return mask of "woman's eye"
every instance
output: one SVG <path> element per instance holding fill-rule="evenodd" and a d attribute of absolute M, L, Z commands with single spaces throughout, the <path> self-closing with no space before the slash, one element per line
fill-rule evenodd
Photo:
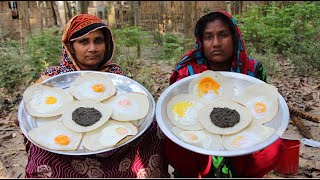
<path fill-rule="evenodd" d="M 96 39 L 95 42 L 99 44 L 103 43 L 104 41 L 104 39 Z"/>
<path fill-rule="evenodd" d="M 228 37 L 229 35 L 229 33 L 225 32 L 223 34 L 222 32 L 220 36 L 224 38 Z"/>
<path fill-rule="evenodd" d="M 82 40 L 80 40 L 79 43 L 83 44 L 87 44 L 88 42 L 88 40 L 84 39 Z"/>
<path fill-rule="evenodd" d="M 211 35 L 207 34 L 205 35 L 204 36 L 205 41 L 206 40 L 209 40 L 213 37 Z"/>

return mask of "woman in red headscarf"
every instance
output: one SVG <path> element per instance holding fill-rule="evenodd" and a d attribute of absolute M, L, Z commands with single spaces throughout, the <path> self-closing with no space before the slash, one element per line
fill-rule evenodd
<path fill-rule="evenodd" d="M 163 155 L 162 134 L 154 120 L 149 128 L 138 138 L 126 145 L 107 152 L 94 155 L 78 156 L 61 155 L 46 151 L 27 141 L 26 146 L 28 154 L 28 163 L 26 167 L 26 178 L 116 178 L 150 178 L 169 177 L 168 170 L 168 165 L 162 156 Z M 110 62 L 114 52 L 114 45 L 112 33 L 102 20 L 93 15 L 87 14 L 81 14 L 72 18 L 65 27 L 62 39 L 62 63 L 58 66 L 49 68 L 43 71 L 42 75 L 38 82 L 40 82 L 48 77 L 72 71 L 91 70 L 115 73 L 123 75 L 124 74 L 119 66 Z"/>
<path fill-rule="evenodd" d="M 217 11 L 205 15 L 199 19 L 195 27 L 196 49 L 187 53 L 176 66 L 170 78 L 170 84 L 191 75 L 200 73 L 206 70 L 223 71 L 230 71 L 249 75 L 266 82 L 266 73 L 264 68 L 260 62 L 248 57 L 242 37 L 241 33 L 235 21 L 231 15 L 224 11 Z M 183 148 L 166 138 L 165 145 L 166 158 L 171 166 L 175 169 L 175 177 L 223 177 L 260 178 L 272 170 L 277 163 L 281 139 L 278 140 L 266 148 L 248 155 L 233 157 L 228 157 L 210 156 L 196 153 Z"/>

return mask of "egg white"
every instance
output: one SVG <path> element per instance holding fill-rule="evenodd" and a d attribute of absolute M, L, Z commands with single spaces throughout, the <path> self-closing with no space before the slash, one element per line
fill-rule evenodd
<path fill-rule="evenodd" d="M 262 142 L 266 139 L 270 137 L 275 131 L 275 129 L 270 127 L 265 126 L 257 123 L 258 122 L 253 121 L 249 126 L 239 132 L 235 134 L 229 135 L 224 135 L 223 138 L 223 146 L 228 150 L 238 150 L 252 147 Z"/>
<path fill-rule="evenodd" d="M 116 146 L 120 141 L 126 137 L 135 135 L 139 132 L 136 126 L 129 122 L 121 122 L 113 120 L 110 120 L 100 127 L 92 131 L 86 133 L 83 138 L 82 145 L 87 149 L 93 151 L 99 150 Z M 118 134 L 116 130 L 117 128 L 121 128 L 126 131 L 120 131 L 124 133 L 122 134 L 123 133 Z"/>
<path fill-rule="evenodd" d="M 172 124 L 182 129 L 189 130 L 199 130 L 203 129 L 203 128 L 198 119 L 199 117 L 198 113 L 201 108 L 204 107 L 204 103 L 196 99 L 196 98 L 189 94 L 178 94 L 170 99 L 168 102 L 167 107 L 167 114 L 169 119 Z M 183 113 L 184 115 L 182 116 L 178 113 L 174 111 L 175 106 L 177 106 L 185 103 L 190 104 L 190 106 L 180 109 Z"/>
<path fill-rule="evenodd" d="M 278 111 L 279 104 L 278 101 L 278 97 L 279 95 L 277 89 L 273 85 L 265 84 L 267 83 L 262 83 L 260 84 L 256 84 L 249 86 L 242 91 L 238 96 L 237 94 L 236 101 L 237 101 L 243 104 L 248 108 L 252 115 L 254 119 L 254 121 L 258 122 L 259 124 L 263 124 L 272 120 L 276 115 Z M 260 112 L 255 110 L 255 107 L 258 102 L 263 104 L 266 108 L 265 111 Z"/>
<path fill-rule="evenodd" d="M 29 102 L 30 106 L 38 112 L 41 113 L 47 113 L 51 111 L 55 111 L 62 107 L 63 106 L 63 102 L 62 98 L 59 94 L 54 92 L 36 91 L 33 96 L 32 100 Z M 48 96 L 55 97 L 57 101 L 57 102 L 53 104 L 47 104 L 46 101 L 47 97 L 50 97 Z"/>
<path fill-rule="evenodd" d="M 203 72 L 198 76 L 191 81 L 188 88 L 190 94 L 203 101 L 206 103 L 210 103 L 219 97 L 225 97 L 233 99 L 235 95 L 234 89 L 231 83 L 231 80 L 227 77 L 218 72 L 210 70 L 208 70 Z M 214 82 L 218 84 L 220 86 L 216 91 L 212 89 L 209 88 L 208 92 L 202 92 L 199 88 L 200 81 L 204 79 L 205 78 L 210 78 L 210 84 Z"/>
<path fill-rule="evenodd" d="M 77 149 L 82 137 L 82 134 L 73 131 L 64 126 L 62 122 L 57 121 L 55 122 L 51 122 L 45 125 L 40 126 L 32 129 L 28 132 L 28 137 L 37 144 L 38 144 L 43 147 L 53 150 L 75 150 Z M 71 142 L 67 145 L 61 145 L 55 142 L 55 137 L 59 135 L 64 135 L 68 137 L 70 141 Z"/>
<path fill-rule="evenodd" d="M 198 147 L 210 150 L 220 150 L 222 146 L 222 139 L 220 135 L 215 134 L 208 132 L 205 130 L 199 130 L 195 131 L 191 130 L 184 130 L 177 127 L 173 127 L 172 130 L 172 131 L 178 138 L 187 143 Z M 189 138 L 192 137 L 194 138 Z"/>
<path fill-rule="evenodd" d="M 79 100 L 89 100 L 102 101 L 109 98 L 114 95 L 115 95 L 116 91 L 116 88 L 111 79 L 108 79 L 108 77 L 102 74 L 99 74 L 87 73 L 83 75 L 76 78 L 74 82 L 70 84 L 69 92 Z M 97 92 L 93 90 L 93 86 L 98 84 L 103 85 L 104 89 L 103 91 L 99 92 Z"/>
<path fill-rule="evenodd" d="M 118 121 L 137 121 L 147 116 L 147 115 L 149 111 L 149 107 L 150 105 L 148 97 L 144 94 L 136 92 L 132 92 L 128 93 L 124 93 L 118 94 L 102 102 L 103 103 L 109 106 L 113 110 L 112 113 L 111 118 Z"/>
<path fill-rule="evenodd" d="M 52 87 L 40 84 L 34 84 L 30 86 L 24 91 L 23 98 L 23 99 L 26 104 L 26 108 L 29 114 L 36 117 L 50 117 L 54 116 L 61 115 L 63 111 L 63 106 L 68 103 L 73 101 L 73 96 L 63 89 L 58 87 Z M 56 100 L 55 102 L 51 104 L 46 102 L 46 101 L 48 97 L 52 97 Z"/>

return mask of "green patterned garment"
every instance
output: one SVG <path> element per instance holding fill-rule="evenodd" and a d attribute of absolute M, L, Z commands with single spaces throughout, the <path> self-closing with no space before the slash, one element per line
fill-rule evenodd
<path fill-rule="evenodd" d="M 212 164 L 208 178 L 231 178 L 235 177 L 235 173 L 229 159 L 221 156 L 212 156 Z"/>

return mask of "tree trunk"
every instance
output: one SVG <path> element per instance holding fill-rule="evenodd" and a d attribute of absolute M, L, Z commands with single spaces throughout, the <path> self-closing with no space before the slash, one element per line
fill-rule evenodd
<path fill-rule="evenodd" d="M 272 11 L 272 15 L 275 15 L 275 7 L 277 6 L 275 1 L 272 1 L 272 8 L 273 6 Z"/>
<path fill-rule="evenodd" d="M 159 8 L 157 14 L 158 18 L 157 16 L 158 22 L 158 31 L 160 34 L 164 34 L 165 30 L 164 24 L 164 20 L 162 15 L 163 11 L 163 1 L 158 1 L 159 3 Z"/>
<path fill-rule="evenodd" d="M 72 18 L 71 9 L 70 5 L 68 1 L 64 1 L 63 0 L 64 4 L 65 19 L 66 25 L 71 18 Z"/>
<path fill-rule="evenodd" d="M 43 12 L 44 6 L 43 1 L 39 1 L 39 5 L 40 9 L 39 8 L 40 12 L 40 31 L 43 32 Z"/>
<path fill-rule="evenodd" d="M 200 18 L 199 15 L 198 6 L 198 2 L 196 1 L 194 1 L 194 20 L 196 21 Z"/>
<path fill-rule="evenodd" d="M 116 24 L 115 11 L 114 1 L 108 1 L 108 5 L 107 18 L 107 23 L 110 28 L 110 29 L 114 29 L 116 28 Z"/>
<path fill-rule="evenodd" d="M 139 1 L 133 1 L 133 6 L 134 12 L 133 10 L 134 14 L 134 26 L 139 26 L 140 22 L 140 8 Z"/>
<path fill-rule="evenodd" d="M 18 1 L 18 5 L 19 19 L 19 23 L 20 39 L 20 44 L 22 48 L 22 51 L 25 47 L 25 38 L 26 34 L 24 30 L 23 26 L 25 27 L 27 26 L 23 25 L 26 17 L 25 18 L 26 13 L 25 15 L 25 9 L 27 9 L 27 6 L 25 5 L 25 1 Z"/>
<path fill-rule="evenodd" d="M 21 48 L 23 51 L 24 47 L 24 35 L 22 27 L 23 22 L 22 22 L 24 17 L 22 12 L 23 8 L 22 10 L 23 6 L 23 1 L 18 1 L 18 6 L 19 18 L 19 22 L 20 38 L 20 44 L 22 48 Z"/>
<path fill-rule="evenodd" d="M 50 1 L 51 7 L 53 14 L 54 20 L 54 24 L 59 27 L 60 27 L 62 23 L 61 22 L 61 21 L 58 8 L 56 2 L 57 1 Z"/>
<path fill-rule="evenodd" d="M 116 28 L 122 29 L 123 23 L 123 7 L 121 1 L 118 2 L 120 2 L 119 5 L 118 12 L 119 10 L 119 20 L 117 24 L 118 24 L 118 27 Z"/>
<path fill-rule="evenodd" d="M 227 12 L 231 14 L 232 14 L 231 8 L 230 1 L 226 1 Z"/>
<path fill-rule="evenodd" d="M 140 12 L 139 1 L 135 1 L 133 2 L 134 12 L 134 26 L 139 26 L 140 22 Z M 140 59 L 141 57 L 141 47 L 140 42 L 137 47 L 137 58 Z"/>
<path fill-rule="evenodd" d="M 183 17 L 184 25 L 185 35 L 187 38 L 191 38 L 193 35 L 193 21 L 194 23 L 193 17 L 194 19 L 193 14 L 193 2 L 191 1 L 184 1 L 184 19 Z"/>
<path fill-rule="evenodd" d="M 82 14 L 87 14 L 88 12 L 89 1 L 78 1 L 79 3 L 79 13 Z"/>

